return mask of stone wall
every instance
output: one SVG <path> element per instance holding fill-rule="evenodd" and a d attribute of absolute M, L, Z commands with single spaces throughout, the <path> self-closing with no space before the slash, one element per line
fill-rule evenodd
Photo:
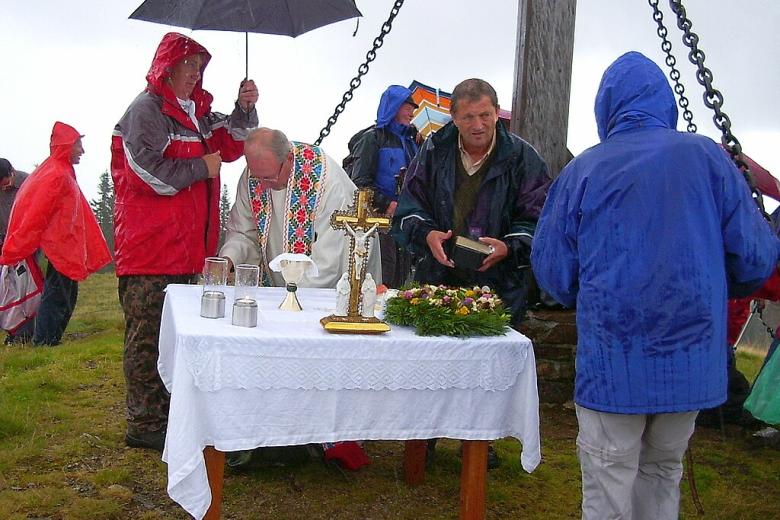
<path fill-rule="evenodd" d="M 573 399 L 574 377 L 574 357 L 577 343 L 576 316 L 574 310 L 529 310 L 520 331 L 533 341 L 536 360 L 539 395 L 541 403 L 563 404 Z"/>

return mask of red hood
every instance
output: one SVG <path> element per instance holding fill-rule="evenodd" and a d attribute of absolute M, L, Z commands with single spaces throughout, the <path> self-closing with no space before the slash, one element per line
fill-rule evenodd
<path fill-rule="evenodd" d="M 63 159 L 70 162 L 70 156 L 73 145 L 82 137 L 77 130 L 69 125 L 58 121 L 54 125 L 51 136 L 50 143 L 50 157 L 57 159 Z"/>
<path fill-rule="evenodd" d="M 188 56 L 200 54 L 204 57 L 200 80 L 196 84 L 190 97 L 195 103 L 197 116 L 200 117 L 209 112 L 213 98 L 211 94 L 202 88 L 202 81 L 205 69 L 211 58 L 210 53 L 201 45 L 192 39 L 179 33 L 172 32 L 165 35 L 158 46 L 149 71 L 146 76 L 149 91 L 160 96 L 178 108 L 179 106 L 175 95 L 165 80 L 173 66 L 178 62 Z"/>

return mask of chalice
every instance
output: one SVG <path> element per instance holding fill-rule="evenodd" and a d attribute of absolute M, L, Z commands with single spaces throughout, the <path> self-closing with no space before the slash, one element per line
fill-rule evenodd
<path fill-rule="evenodd" d="M 281 272 L 286 284 L 286 294 L 285 298 L 278 308 L 289 311 L 301 311 L 302 307 L 297 297 L 296 293 L 298 285 L 305 274 L 312 276 L 317 276 L 318 272 L 316 265 L 307 255 L 301 254 L 283 253 L 275 258 L 269 263 L 269 267 L 274 271 Z"/>

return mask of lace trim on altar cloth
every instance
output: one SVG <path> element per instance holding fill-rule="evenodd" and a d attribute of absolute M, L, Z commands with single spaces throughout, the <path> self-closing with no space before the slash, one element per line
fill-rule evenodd
<path fill-rule="evenodd" d="M 224 388 L 239 389 L 364 390 L 414 390 L 472 389 L 479 388 L 490 391 L 503 391 L 515 384 L 517 377 L 524 369 L 530 345 L 519 353 L 511 349 L 493 349 L 489 357 L 462 359 L 386 359 L 379 362 L 363 359 L 342 359 L 252 356 L 213 348 L 205 341 L 198 345 L 178 346 L 186 349 L 185 361 L 196 386 L 203 391 L 217 391 Z"/>

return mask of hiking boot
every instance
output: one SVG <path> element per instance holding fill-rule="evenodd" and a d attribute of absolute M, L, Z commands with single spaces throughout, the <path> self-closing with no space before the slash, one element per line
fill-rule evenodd
<path fill-rule="evenodd" d="M 244 450 L 229 452 L 226 453 L 226 463 L 228 467 L 234 470 L 239 470 L 248 468 L 253 456 L 253 450 Z"/>
<path fill-rule="evenodd" d="M 151 449 L 162 453 L 165 445 L 166 431 L 161 429 L 160 431 L 140 433 L 133 433 L 127 432 L 125 436 L 125 442 L 128 447 L 135 448 L 140 448 Z"/>
<path fill-rule="evenodd" d="M 501 460 L 494 448 L 492 444 L 488 444 L 487 457 L 487 469 L 490 470 L 498 468 L 501 464 Z M 461 445 L 458 456 L 462 458 L 463 448 L 462 443 Z"/>
<path fill-rule="evenodd" d="M 433 464 L 435 457 L 436 453 L 436 449 L 437 439 L 428 439 L 426 449 L 426 460 L 425 465 L 426 469 L 430 469 Z"/>

